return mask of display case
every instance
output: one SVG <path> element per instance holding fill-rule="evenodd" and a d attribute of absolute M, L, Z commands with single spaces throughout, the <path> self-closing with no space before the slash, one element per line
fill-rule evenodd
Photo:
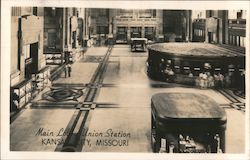
<path fill-rule="evenodd" d="M 213 99 L 201 94 L 187 93 L 158 93 L 152 96 L 151 103 L 151 140 L 154 153 L 155 152 L 178 153 L 225 153 L 225 135 L 226 125 L 227 119 L 225 110 L 218 105 Z"/>
<path fill-rule="evenodd" d="M 52 52 L 54 53 L 50 52 L 52 53 L 45 53 L 46 60 L 46 64 L 49 65 L 61 65 L 64 61 L 63 57 L 62 52 Z"/>
<path fill-rule="evenodd" d="M 38 72 L 39 73 L 32 74 L 32 79 L 34 90 L 34 95 L 35 95 L 45 88 L 45 87 L 49 86 L 51 82 L 50 81 L 50 67 L 45 67 Z"/>
<path fill-rule="evenodd" d="M 32 81 L 30 80 L 25 80 L 12 87 L 11 88 L 11 102 L 12 100 L 11 106 L 12 104 L 11 110 L 15 110 L 19 109 L 23 107 L 31 100 L 32 96 L 32 89 L 33 91 L 32 85 Z"/>
<path fill-rule="evenodd" d="M 215 75 L 222 74 L 225 78 L 229 73 L 234 73 L 233 78 L 239 80 L 236 82 L 231 84 L 236 88 L 238 88 L 239 84 L 244 84 L 244 81 L 239 81 L 243 78 L 238 74 L 241 71 L 238 69 L 245 69 L 245 52 L 235 51 L 220 45 L 211 44 L 207 43 L 156 43 L 148 46 L 148 66 L 147 70 L 148 76 L 155 80 L 166 81 L 165 76 L 162 71 L 166 68 L 161 66 L 167 66 L 169 61 L 171 62 L 170 67 L 175 74 L 177 79 L 182 79 L 183 77 L 187 77 L 190 73 L 194 76 L 199 76 L 200 73 L 208 73 L 211 75 Z M 174 83 L 186 84 L 186 81 L 178 81 L 177 82 L 175 78 Z"/>

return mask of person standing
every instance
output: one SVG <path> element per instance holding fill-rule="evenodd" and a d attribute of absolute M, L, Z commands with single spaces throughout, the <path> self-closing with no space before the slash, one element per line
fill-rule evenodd
<path fill-rule="evenodd" d="M 199 76 L 199 86 L 202 90 L 204 88 L 204 84 L 203 73 L 200 73 Z"/>
<path fill-rule="evenodd" d="M 219 88 L 219 78 L 218 74 L 214 74 L 213 78 L 214 76 L 214 84 L 215 88 Z"/>
<path fill-rule="evenodd" d="M 210 74 L 212 73 L 208 72 L 208 86 L 209 88 L 213 88 L 214 86 L 214 77 Z"/>
<path fill-rule="evenodd" d="M 225 76 L 225 87 L 230 88 L 231 86 L 231 78 L 229 73 L 226 73 Z"/>
<path fill-rule="evenodd" d="M 219 79 L 220 87 L 223 88 L 224 88 L 224 75 L 220 73 L 219 74 Z"/>
<path fill-rule="evenodd" d="M 71 64 L 69 64 L 71 63 L 67 64 L 68 76 L 69 77 L 71 77 L 71 73 L 72 69 L 71 68 Z"/>
<path fill-rule="evenodd" d="M 68 64 L 70 61 L 70 51 L 68 50 L 68 46 L 65 46 L 64 51 L 64 63 Z"/>
<path fill-rule="evenodd" d="M 67 78 L 68 70 L 68 66 L 66 64 L 64 68 L 65 78 Z"/>
<path fill-rule="evenodd" d="M 168 75 L 169 77 L 169 82 L 174 82 L 175 78 L 175 74 L 173 70 L 170 68 Z"/>

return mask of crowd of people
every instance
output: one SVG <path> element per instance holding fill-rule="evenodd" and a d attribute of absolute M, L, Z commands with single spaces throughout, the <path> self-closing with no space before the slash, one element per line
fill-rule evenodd
<path fill-rule="evenodd" d="M 213 75 L 209 72 L 203 72 L 205 73 L 200 73 L 198 77 L 195 80 L 195 85 L 198 87 L 203 88 L 201 89 L 208 88 L 222 88 L 226 85 L 225 84 L 229 85 L 230 81 L 229 83 L 230 78 L 231 77 L 227 76 L 227 80 L 225 83 L 225 79 L 226 80 L 224 75 L 220 73 L 214 74 Z"/>
<path fill-rule="evenodd" d="M 163 59 L 165 58 L 157 59 L 149 58 L 147 62 L 147 73 L 151 78 L 163 81 L 170 83 L 177 83 L 190 85 L 194 85 L 198 88 L 204 89 L 209 88 L 228 88 L 242 90 L 244 93 L 245 89 L 245 70 L 236 65 L 224 65 L 220 67 L 215 67 L 208 63 L 204 63 L 202 67 L 198 67 L 194 68 L 186 64 L 185 68 L 183 63 L 177 63 L 176 62 L 174 66 L 171 59 Z"/>
<path fill-rule="evenodd" d="M 215 88 L 232 87 L 233 80 L 234 74 L 233 72 L 229 72 L 224 74 L 219 71 L 215 72 L 213 72 L 210 64 L 206 63 L 204 65 L 204 71 L 194 75 L 193 74 L 190 70 L 187 72 L 187 76 L 192 79 L 193 78 L 195 82 L 195 86 L 196 86 L 202 89 L 209 88 Z M 178 78 L 178 74 L 175 73 L 174 69 L 172 69 L 171 64 L 171 60 L 164 61 L 166 60 L 162 59 L 161 59 L 158 67 L 162 76 L 163 80 L 167 82 L 175 82 L 176 78 L 177 76 Z"/>

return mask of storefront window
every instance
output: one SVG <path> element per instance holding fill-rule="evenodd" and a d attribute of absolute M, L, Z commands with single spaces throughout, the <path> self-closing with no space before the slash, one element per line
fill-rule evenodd
<path fill-rule="evenodd" d="M 126 41 L 127 39 L 127 28 L 125 27 L 118 27 L 117 30 L 117 37 L 116 38 L 117 40 L 121 40 Z"/>
<path fill-rule="evenodd" d="M 141 27 L 131 27 L 131 38 L 141 38 Z"/>
<path fill-rule="evenodd" d="M 154 27 L 145 27 L 145 38 L 150 39 L 148 40 L 153 40 L 154 38 Z"/>

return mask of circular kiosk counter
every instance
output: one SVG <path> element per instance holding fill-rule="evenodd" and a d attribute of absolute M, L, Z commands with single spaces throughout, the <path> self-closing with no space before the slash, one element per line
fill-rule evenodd
<path fill-rule="evenodd" d="M 187 93 L 159 93 L 152 96 L 151 103 L 151 136 L 153 151 L 156 152 L 165 152 L 169 153 L 173 152 L 178 153 L 210 153 L 225 152 L 225 140 L 226 118 L 226 114 L 223 108 L 220 108 L 216 102 L 212 99 L 204 95 L 199 94 Z"/>
<path fill-rule="evenodd" d="M 226 45 L 218 45 L 206 43 L 159 43 L 148 46 L 148 61 L 147 59 L 148 67 L 148 74 L 151 78 L 160 80 L 164 80 L 163 71 L 167 66 L 171 68 L 176 75 L 187 75 L 191 73 L 195 76 L 199 76 L 199 73 L 204 72 L 208 69 L 213 74 L 217 72 L 224 74 L 229 72 L 233 72 L 234 76 L 238 78 L 240 71 L 245 70 L 245 51 L 240 48 L 230 46 L 226 47 Z"/>

